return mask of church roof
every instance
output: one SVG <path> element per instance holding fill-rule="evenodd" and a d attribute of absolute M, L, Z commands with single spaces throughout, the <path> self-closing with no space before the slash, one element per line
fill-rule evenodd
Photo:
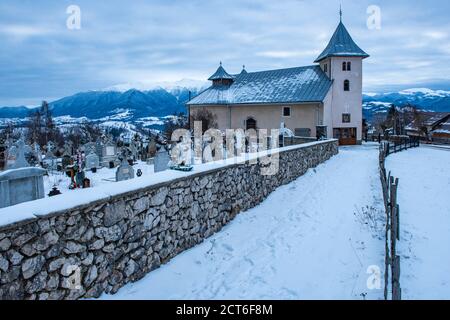
<path fill-rule="evenodd" d="M 216 72 L 207 80 L 209 80 L 214 81 L 212 80 L 217 80 L 226 79 L 233 80 L 234 78 L 232 75 L 228 74 L 222 66 L 222 63 L 220 63 L 220 65 Z"/>
<path fill-rule="evenodd" d="M 234 76 L 234 82 L 229 86 L 216 85 L 205 90 L 188 102 L 188 105 L 216 105 L 239 104 L 257 104 L 282 103 L 322 102 L 330 89 L 332 82 L 318 65 L 312 66 L 300 67 L 258 72 L 245 72 Z"/>
<path fill-rule="evenodd" d="M 329 57 L 344 56 L 360 57 L 365 58 L 370 56 L 360 48 L 358 46 L 353 40 L 349 33 L 341 21 L 338 26 L 329 43 L 323 52 L 319 56 L 314 62 L 319 62 L 324 59 Z"/>

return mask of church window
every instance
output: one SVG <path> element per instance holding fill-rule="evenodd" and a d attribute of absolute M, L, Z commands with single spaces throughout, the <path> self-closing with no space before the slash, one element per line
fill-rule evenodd
<path fill-rule="evenodd" d="M 347 63 L 345 62 L 343 62 L 342 69 L 343 71 L 347 71 Z"/>
<path fill-rule="evenodd" d="M 290 117 L 291 115 L 291 108 L 289 107 L 283 107 L 283 117 Z"/>
<path fill-rule="evenodd" d="M 344 91 L 350 91 L 350 82 L 349 80 L 345 80 L 344 83 Z"/>
<path fill-rule="evenodd" d="M 351 71 L 351 62 L 347 62 L 347 71 Z"/>
<path fill-rule="evenodd" d="M 328 71 L 328 65 L 326 64 L 324 64 L 324 72 L 327 73 Z"/>
<path fill-rule="evenodd" d="M 345 123 L 350 123 L 351 121 L 351 114 L 349 113 L 346 113 L 342 114 L 342 122 Z"/>

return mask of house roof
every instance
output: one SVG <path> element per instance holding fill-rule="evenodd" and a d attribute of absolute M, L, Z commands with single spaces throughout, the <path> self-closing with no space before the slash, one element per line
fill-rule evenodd
<path fill-rule="evenodd" d="M 282 103 L 322 102 L 330 89 L 332 82 L 319 66 L 311 66 L 299 67 L 258 72 L 247 72 L 234 75 L 234 81 L 230 86 L 218 85 L 210 87 L 188 102 L 188 105 L 216 105 L 239 104 L 257 104 Z"/>
<path fill-rule="evenodd" d="M 366 58 L 370 56 L 360 48 L 358 46 L 353 40 L 343 23 L 341 21 L 338 26 L 330 41 L 325 49 L 314 62 L 319 62 L 329 57 L 344 56 L 359 57 Z"/>
<path fill-rule="evenodd" d="M 429 126 L 433 128 L 439 125 L 446 124 L 445 121 L 448 121 L 450 118 L 450 113 L 444 112 L 422 112 L 418 113 L 420 114 L 422 125 Z M 418 129 L 418 125 L 414 119 L 406 128 L 406 130 L 410 130 L 413 131 Z"/>
<path fill-rule="evenodd" d="M 232 75 L 228 74 L 222 66 L 222 63 L 220 63 L 220 65 L 216 72 L 207 80 L 209 80 L 214 81 L 212 80 L 217 80 L 226 79 L 233 80 L 234 78 Z"/>

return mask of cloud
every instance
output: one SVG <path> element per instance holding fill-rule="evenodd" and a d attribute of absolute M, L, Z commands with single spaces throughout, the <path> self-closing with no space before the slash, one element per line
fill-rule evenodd
<path fill-rule="evenodd" d="M 220 60 L 229 73 L 240 73 L 243 64 L 251 71 L 310 65 L 327 44 L 339 20 L 338 12 L 341 2 L 344 10 L 343 20 L 357 44 L 372 56 L 365 61 L 364 84 L 366 90 L 382 90 L 386 85 L 413 84 L 417 81 L 448 79 L 450 72 L 450 46 L 448 32 L 450 25 L 447 15 L 450 5 L 447 0 L 435 0 L 433 7 L 422 1 L 399 0 L 395 1 L 378 0 L 382 16 L 382 29 L 369 31 L 366 24 L 368 6 L 374 3 L 370 0 L 353 1 L 347 0 L 314 0 L 310 1 L 288 0 L 273 1 L 261 0 L 171 0 L 135 0 L 131 3 L 118 0 L 102 1 L 77 0 L 82 15 L 81 30 L 68 30 L 66 26 L 66 8 L 74 2 L 68 0 L 54 1 L 50 0 L 30 1 L 2 0 L 0 4 L 0 40 L 2 47 L 0 54 L 0 106 L 8 102 L 50 97 L 60 97 L 82 91 L 100 89 L 122 83 L 173 81 L 185 78 L 204 80 L 215 71 Z"/>
<path fill-rule="evenodd" d="M 7 36 L 17 38 L 25 38 L 35 36 L 46 36 L 52 33 L 52 31 L 48 29 L 40 27 L 41 26 L 21 25 L 0 25 L 0 33 L 1 33 Z"/>

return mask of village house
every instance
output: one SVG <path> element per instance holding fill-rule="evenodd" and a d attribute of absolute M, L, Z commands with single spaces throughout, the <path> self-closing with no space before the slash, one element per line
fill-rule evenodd
<path fill-rule="evenodd" d="M 339 139 L 341 145 L 350 145 L 362 143 L 362 94 L 363 60 L 369 56 L 353 40 L 343 23 L 342 18 L 328 45 L 315 61 L 315 65 L 257 72 L 247 72 L 244 68 L 240 74 L 232 75 L 226 72 L 221 63 L 216 72 L 209 78 L 213 85 L 186 103 L 190 114 L 204 107 L 215 115 L 218 128 L 223 131 L 227 129 L 277 129 L 283 125 L 298 136 L 335 138 Z"/>
<path fill-rule="evenodd" d="M 412 136 L 416 136 L 432 142 L 439 143 L 450 144 L 450 113 L 444 112 L 419 112 L 418 118 L 413 121 L 405 128 L 407 135 Z"/>

